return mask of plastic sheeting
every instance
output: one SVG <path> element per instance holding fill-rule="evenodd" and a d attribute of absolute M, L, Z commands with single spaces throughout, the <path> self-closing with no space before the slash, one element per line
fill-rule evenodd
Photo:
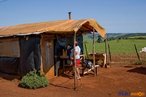
<path fill-rule="evenodd" d="M 20 57 L 19 43 L 19 39 L 17 38 L 8 38 L 6 39 L 1 39 L 0 42 L 0 56 L 7 57 Z"/>
<path fill-rule="evenodd" d="M 19 60 L 19 58 L 13 57 L 0 57 L 0 71 L 4 73 L 11 74 L 17 74 L 18 70 Z"/>
<path fill-rule="evenodd" d="M 27 24 L 23 24 L 12 26 L 4 27 L 0 28 L 0 37 L 4 37 L 18 35 L 22 35 L 20 36 L 26 35 L 37 34 L 35 35 L 39 34 L 44 33 L 44 32 L 50 34 L 65 34 L 63 33 L 70 34 L 75 32 L 79 32 L 79 30 L 81 30 L 85 32 L 89 32 L 93 31 L 93 27 L 95 31 L 99 33 L 102 37 L 105 37 L 106 33 L 104 28 L 97 23 L 95 19 L 81 19 L 79 20 L 62 20 L 46 22 L 34 23 Z"/>
<path fill-rule="evenodd" d="M 19 60 L 20 55 L 19 46 L 19 39 L 17 38 L 4 38 L 0 40 L 0 72 L 1 72 L 9 74 L 17 74 L 18 70 Z"/>
<path fill-rule="evenodd" d="M 27 38 L 20 38 L 19 43 L 20 41 L 20 63 L 18 67 L 19 73 L 20 75 L 24 75 L 30 71 L 34 69 L 39 70 L 40 70 L 41 58 L 40 42 L 40 38 L 38 37 L 27 37 L 29 38 L 25 37 Z"/>

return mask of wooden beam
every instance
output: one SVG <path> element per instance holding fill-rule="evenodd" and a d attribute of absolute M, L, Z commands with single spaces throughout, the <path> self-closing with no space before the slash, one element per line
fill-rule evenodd
<path fill-rule="evenodd" d="M 76 65 L 75 52 L 75 48 L 76 36 L 76 31 L 74 34 L 74 43 L 73 41 L 74 45 L 74 50 L 73 48 L 74 54 L 73 53 L 74 60 L 74 90 L 76 90 Z"/>
<path fill-rule="evenodd" d="M 89 58 L 88 53 L 86 42 L 84 42 L 85 49 L 86 53 L 86 57 Z"/>
<path fill-rule="evenodd" d="M 94 76 L 97 76 L 97 70 L 95 66 L 95 30 L 93 28 L 93 51 L 92 49 L 93 55 L 93 60 L 94 72 Z"/>
<path fill-rule="evenodd" d="M 107 40 L 107 36 L 106 34 L 105 41 L 105 48 L 106 58 L 106 62 L 105 67 L 107 67 L 108 59 L 108 51 Z"/>

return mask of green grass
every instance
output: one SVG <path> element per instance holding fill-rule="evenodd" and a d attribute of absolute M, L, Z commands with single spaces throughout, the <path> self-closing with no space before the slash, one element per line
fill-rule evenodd
<path fill-rule="evenodd" d="M 135 49 L 134 45 L 135 43 L 138 51 L 139 51 L 144 47 L 146 46 L 146 40 L 137 40 L 139 39 L 135 40 L 134 39 L 132 40 L 118 40 L 110 41 L 109 43 L 111 50 L 112 53 L 120 53 L 127 54 L 131 54 L 136 52 Z"/>
<path fill-rule="evenodd" d="M 134 45 L 135 43 L 138 51 L 138 52 L 144 47 L 146 47 L 146 40 L 142 39 L 144 40 L 140 39 L 123 39 L 119 40 L 115 40 L 109 41 L 108 42 L 110 46 L 110 49 L 112 54 L 131 54 L 136 53 Z M 95 46 L 96 53 L 97 52 L 104 52 L 105 50 L 105 45 L 104 41 L 103 43 L 97 43 L 96 41 Z M 93 45 L 91 44 L 93 43 L 92 39 L 85 37 L 84 36 L 84 41 L 85 41 L 87 46 L 88 52 L 92 52 Z"/>

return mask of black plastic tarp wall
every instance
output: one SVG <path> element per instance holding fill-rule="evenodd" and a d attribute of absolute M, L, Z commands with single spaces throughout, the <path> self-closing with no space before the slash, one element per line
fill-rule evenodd
<path fill-rule="evenodd" d="M 25 38 L 21 38 L 19 39 L 20 49 L 20 64 L 18 66 L 18 71 L 20 75 L 24 75 L 30 71 L 36 69 L 36 70 L 40 70 L 41 59 L 41 55 L 40 42 L 40 37 L 27 37 Z"/>
<path fill-rule="evenodd" d="M 13 57 L 0 57 L 0 72 L 6 73 L 9 74 L 17 74 L 18 70 L 19 60 L 19 58 Z"/>
<path fill-rule="evenodd" d="M 18 72 L 19 59 L 20 55 L 19 44 L 19 38 L 14 37 L 12 38 L 0 38 L 0 72 L 6 73 L 9 74 L 17 74 Z"/>
<path fill-rule="evenodd" d="M 12 38 L 1 39 L 0 42 L 1 42 L 0 45 L 1 50 L 0 55 L 0 72 L 6 73 L 9 74 L 18 74 L 22 76 L 29 72 L 30 71 L 36 69 L 36 70 L 40 70 L 41 58 L 40 40 L 40 37 L 38 36 L 29 36 L 25 37 L 20 37 L 16 39 Z"/>

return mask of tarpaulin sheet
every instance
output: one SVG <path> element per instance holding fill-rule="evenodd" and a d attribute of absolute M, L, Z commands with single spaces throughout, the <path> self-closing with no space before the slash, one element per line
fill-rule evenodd
<path fill-rule="evenodd" d="M 20 76 L 21 75 L 24 75 L 30 71 L 34 69 L 39 70 L 40 70 L 41 58 L 40 42 L 40 38 L 38 37 L 30 37 L 26 38 L 20 38 L 19 42 L 20 40 L 20 63 L 18 67 L 19 71 Z"/>
<path fill-rule="evenodd" d="M 0 30 L 0 37 L 5 37 L 17 35 L 25 35 L 38 34 L 45 33 L 43 32 L 50 34 L 50 33 L 53 34 L 65 34 L 63 33 L 70 34 L 76 32 L 78 32 L 80 30 L 84 31 L 82 32 L 84 33 L 93 31 L 93 29 L 94 27 L 94 31 L 95 31 L 99 33 L 102 37 L 105 37 L 106 33 L 104 28 L 100 25 L 99 26 L 99 22 L 98 24 L 95 19 L 82 19 L 78 20 L 62 20 L 46 22 L 35 23 L 23 24 L 13 26 L 1 27 Z"/>
<path fill-rule="evenodd" d="M 6 73 L 9 74 L 17 74 L 18 70 L 19 60 L 19 58 L 13 57 L 0 57 L 0 72 Z"/>
<path fill-rule="evenodd" d="M 19 39 L 17 38 L 8 38 L 4 39 L 0 39 L 0 56 L 7 57 L 20 57 L 19 43 Z"/>

